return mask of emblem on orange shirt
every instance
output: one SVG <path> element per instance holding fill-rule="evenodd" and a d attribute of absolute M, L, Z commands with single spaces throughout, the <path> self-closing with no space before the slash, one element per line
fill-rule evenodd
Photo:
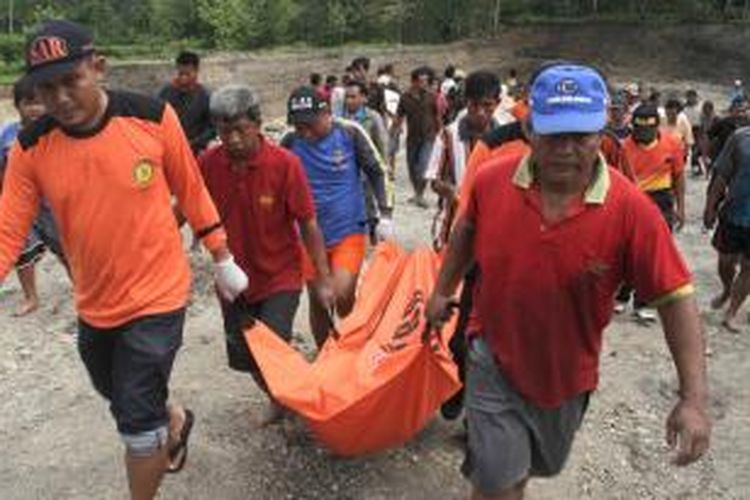
<path fill-rule="evenodd" d="M 153 179 L 155 170 L 154 165 L 149 159 L 141 159 L 135 164 L 133 171 L 133 177 L 137 186 L 141 188 L 144 188 L 150 185 Z"/>

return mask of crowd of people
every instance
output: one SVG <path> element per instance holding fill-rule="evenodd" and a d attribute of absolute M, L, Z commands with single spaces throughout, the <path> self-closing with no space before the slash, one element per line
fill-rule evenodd
<path fill-rule="evenodd" d="M 703 333 L 690 272 L 671 233 L 686 225 L 686 183 L 708 179 L 704 226 L 713 229 L 722 289 L 711 306 L 725 309 L 723 324 L 730 332 L 740 331 L 735 317 L 750 291 L 750 126 L 747 96 L 740 80 L 733 84 L 726 117 L 693 89 L 662 99 L 660 92 L 635 83 L 615 87 L 595 68 L 560 60 L 540 66 L 524 83 L 514 69 L 503 80 L 491 70 L 466 72 L 449 65 L 441 75 L 427 65 L 412 69 L 407 87 L 401 88 L 391 63 L 370 74 L 370 58 L 356 57 L 341 78 L 316 73 L 290 93 L 286 108 L 289 131 L 277 144 L 263 133 L 263 112 L 257 92 L 248 84 L 227 84 L 210 92 L 200 82 L 200 57 L 185 51 L 176 58 L 176 77 L 153 97 L 105 89 L 101 84 L 106 64 L 87 28 L 62 20 L 44 23 L 26 47 L 26 75 L 14 86 L 14 101 L 21 120 L 1 132 L 4 177 L 0 199 L 0 278 L 16 267 L 25 297 L 15 313 L 27 315 L 39 306 L 33 267 L 47 248 L 59 257 L 73 283 L 79 322 L 78 347 L 95 389 L 107 400 L 123 442 L 131 497 L 153 499 L 163 475 L 183 468 L 195 414 L 169 399 L 169 377 L 181 340 L 191 275 L 178 227 L 189 223 L 194 247 L 205 246 L 214 261 L 217 295 L 223 317 L 229 368 L 250 374 L 261 389 L 268 389 L 243 337 L 244 326 L 258 318 L 288 342 L 303 289 L 308 290 L 310 332 L 319 348 L 355 306 L 357 283 L 369 246 L 395 238 L 398 215 L 393 187 L 402 143 L 412 195 L 407 202 L 423 210 L 437 251 L 445 254 L 440 276 L 425 311 L 429 324 L 439 329 L 457 308 L 459 319 L 451 347 L 465 388 L 442 407 L 443 416 L 452 420 L 464 414 L 467 432 L 465 474 L 474 487 L 473 498 L 521 498 L 530 477 L 555 475 L 563 468 L 597 382 L 602 333 L 614 313 L 623 313 L 632 301 L 634 319 L 649 324 L 659 317 L 679 375 L 679 399 L 667 422 L 669 443 L 678 447 L 677 462 L 684 465 L 699 459 L 708 449 L 710 430 Z M 269 396 L 269 410 L 259 424 L 280 420 L 285 411 Z"/>

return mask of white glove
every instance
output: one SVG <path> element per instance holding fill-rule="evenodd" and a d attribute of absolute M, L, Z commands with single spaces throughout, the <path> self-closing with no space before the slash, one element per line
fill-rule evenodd
<path fill-rule="evenodd" d="M 392 218 L 388 217 L 381 217 L 376 228 L 376 233 L 378 240 L 382 241 L 391 240 L 395 240 L 395 226 Z"/>
<path fill-rule="evenodd" d="M 248 287 L 249 281 L 247 276 L 243 270 L 235 263 L 234 257 L 230 255 L 228 258 L 214 264 L 214 275 L 217 288 L 221 296 L 226 300 L 232 302 Z"/>

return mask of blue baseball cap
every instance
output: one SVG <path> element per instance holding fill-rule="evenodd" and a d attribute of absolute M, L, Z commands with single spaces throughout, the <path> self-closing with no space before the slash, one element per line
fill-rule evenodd
<path fill-rule="evenodd" d="M 560 64 L 545 69 L 533 80 L 530 94 L 531 122 L 534 133 L 541 135 L 549 135 L 567 133 L 596 133 L 602 131 L 606 125 L 609 97 L 606 84 L 600 73 L 590 67 L 571 64 Z"/>

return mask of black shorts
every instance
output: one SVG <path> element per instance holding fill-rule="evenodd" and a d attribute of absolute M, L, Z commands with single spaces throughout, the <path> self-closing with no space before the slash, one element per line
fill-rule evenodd
<path fill-rule="evenodd" d="M 750 228 L 735 225 L 729 222 L 720 220 L 712 239 L 712 245 L 719 253 L 727 255 L 741 255 L 750 259 Z"/>
<path fill-rule="evenodd" d="M 125 434 L 134 434 L 155 430 L 170 423 L 166 405 L 169 394 L 168 385 L 174 359 L 182 341 L 185 311 L 181 309 L 174 312 L 142 317 L 116 328 L 104 329 L 95 328 L 79 320 L 78 349 L 96 390 L 108 401 L 119 432 Z"/>
<path fill-rule="evenodd" d="M 659 190 L 646 193 L 658 207 L 664 219 L 671 231 L 674 227 L 675 221 L 674 207 L 675 205 L 673 192 L 670 190 Z"/>
<path fill-rule="evenodd" d="M 262 377 L 258 366 L 248 348 L 244 335 L 244 329 L 252 320 L 257 319 L 264 323 L 283 339 L 288 342 L 292 337 L 293 322 L 299 305 L 301 291 L 288 291 L 274 294 L 263 300 L 253 303 L 248 303 L 241 297 L 231 304 L 220 300 L 224 324 L 228 363 L 229 367 L 237 371 L 250 373 L 261 388 L 266 391 L 266 385 Z"/>

